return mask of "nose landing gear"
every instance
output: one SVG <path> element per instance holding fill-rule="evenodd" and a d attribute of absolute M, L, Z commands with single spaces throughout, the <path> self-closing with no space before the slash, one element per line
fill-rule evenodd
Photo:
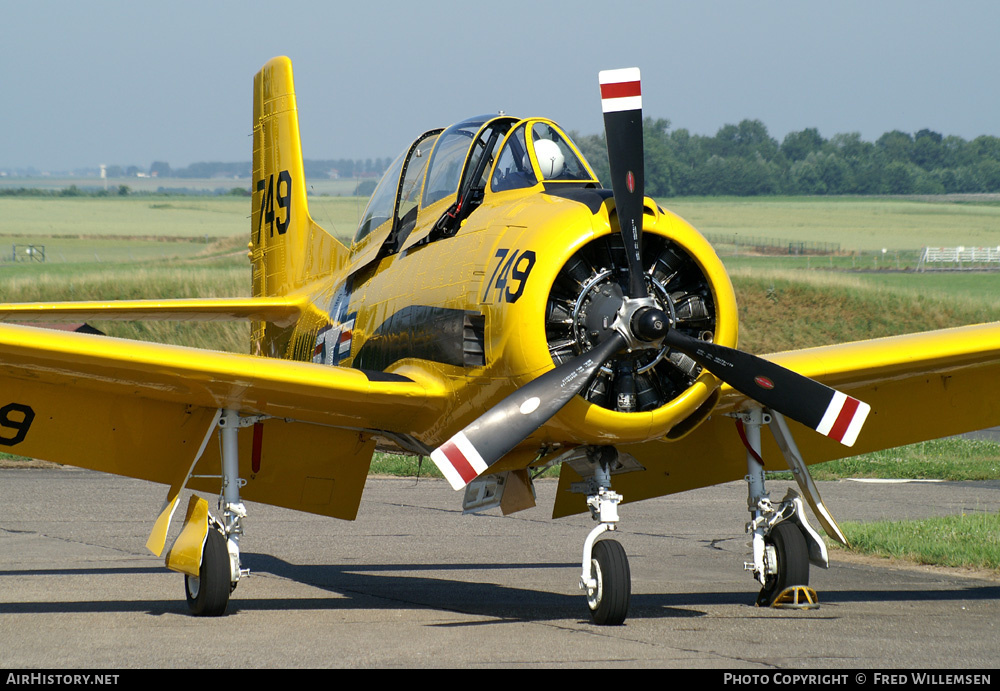
<path fill-rule="evenodd" d="M 611 447 L 602 447 L 593 462 L 593 473 L 584 482 L 574 487 L 574 491 L 586 492 L 588 506 L 594 519 L 600 523 L 588 534 L 584 545 L 580 588 L 585 591 L 592 620 L 597 625 L 621 625 L 627 616 L 631 593 L 631 580 L 629 564 L 624 548 L 618 541 L 611 539 L 596 540 L 603 532 L 616 531 L 619 518 L 617 508 L 623 497 L 612 491 L 610 479 L 612 465 L 617 459 L 617 452 Z"/>

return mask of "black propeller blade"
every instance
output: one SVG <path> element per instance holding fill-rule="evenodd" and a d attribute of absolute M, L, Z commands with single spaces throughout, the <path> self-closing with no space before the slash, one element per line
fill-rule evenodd
<path fill-rule="evenodd" d="M 870 410 L 869 405 L 804 376 L 751 354 L 696 339 L 672 329 L 664 337 L 664 343 L 686 354 L 720 379 L 757 402 L 807 426 L 848 446 L 852 446 Z"/>
<path fill-rule="evenodd" d="M 644 171 L 640 73 L 638 68 L 601 71 L 599 76 L 612 187 L 618 219 L 627 257 L 629 278 L 628 295 L 632 298 L 648 297 L 648 292 L 642 268 L 642 236 L 644 185 Z"/>
<path fill-rule="evenodd" d="M 556 367 L 511 394 L 430 454 L 455 490 L 464 487 L 544 424 L 593 381 L 601 367 L 624 349 L 659 348 L 666 345 L 685 354 L 732 387 L 765 406 L 806 425 L 851 447 L 871 409 L 868 405 L 813 380 L 755 356 L 685 335 L 671 326 L 670 319 L 649 294 L 642 264 L 642 239 L 644 180 L 641 97 L 638 68 L 600 72 L 600 82 L 613 192 L 628 265 L 628 289 L 613 324 L 607 324 L 598 345 Z M 620 367 L 619 395 L 635 398 L 636 386 L 628 365 Z"/>

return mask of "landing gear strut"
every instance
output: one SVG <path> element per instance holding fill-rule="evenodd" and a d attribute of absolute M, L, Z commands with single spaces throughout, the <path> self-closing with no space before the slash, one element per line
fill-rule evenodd
<path fill-rule="evenodd" d="M 245 482 L 239 478 L 238 449 L 238 429 L 258 422 L 261 417 L 241 418 L 236 410 L 223 410 L 217 424 L 221 440 L 222 472 L 222 489 L 219 499 L 219 512 L 222 520 L 209 516 L 208 527 L 197 577 L 185 574 L 185 588 L 188 605 L 192 613 L 197 616 L 222 616 L 226 611 L 230 594 L 236 587 L 242 577 L 249 575 L 249 570 L 241 569 L 239 541 L 243 532 L 242 520 L 246 515 L 246 510 L 241 500 L 240 489 Z"/>

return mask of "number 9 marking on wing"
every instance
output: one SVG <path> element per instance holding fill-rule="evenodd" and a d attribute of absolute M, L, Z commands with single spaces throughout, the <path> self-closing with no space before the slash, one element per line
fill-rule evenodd
<path fill-rule="evenodd" d="M 35 417 L 35 413 L 29 406 L 17 403 L 11 403 L 0 408 L 0 445 L 13 446 L 23 441 Z M 14 430 L 13 436 L 9 435 L 5 430 Z"/>

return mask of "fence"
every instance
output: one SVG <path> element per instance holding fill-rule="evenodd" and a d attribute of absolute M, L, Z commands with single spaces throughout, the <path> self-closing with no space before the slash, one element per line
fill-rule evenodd
<path fill-rule="evenodd" d="M 985 247 L 923 248 L 922 253 L 917 265 L 917 272 L 940 270 L 950 271 L 961 270 L 1000 270 L 1000 247 Z"/>
<path fill-rule="evenodd" d="M 730 235 L 716 234 L 705 234 L 706 239 L 715 247 L 726 246 L 734 247 L 736 253 L 747 251 L 773 255 L 827 255 L 840 253 L 841 247 L 839 243 L 791 240 L 785 239 L 734 234 Z"/>
<path fill-rule="evenodd" d="M 12 249 L 11 260 L 15 262 L 22 261 L 32 261 L 45 262 L 45 245 L 23 245 L 13 244 Z"/>

